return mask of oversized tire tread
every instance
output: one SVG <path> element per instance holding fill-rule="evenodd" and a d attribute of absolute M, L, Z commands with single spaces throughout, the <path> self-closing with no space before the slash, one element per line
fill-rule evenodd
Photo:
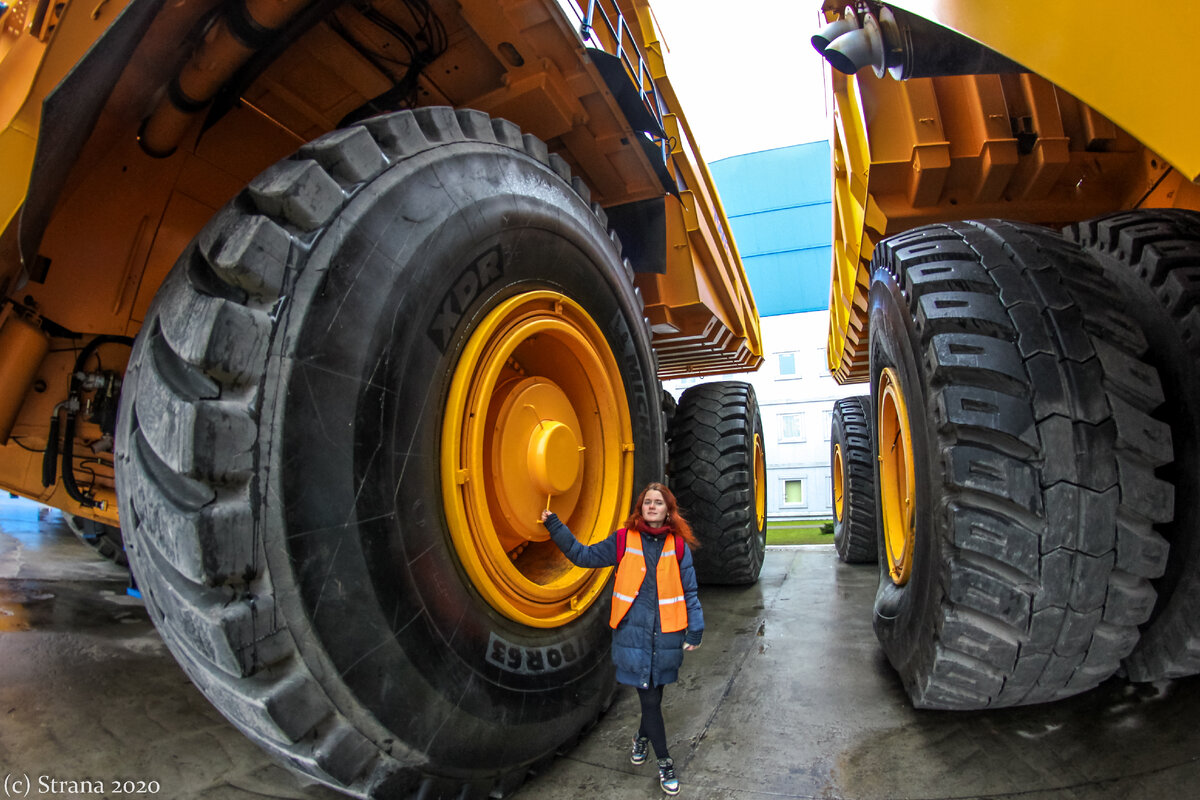
<path fill-rule="evenodd" d="M 123 490 L 121 511 L 135 574 L 162 635 L 189 676 L 229 718 L 265 749 L 292 767 L 353 796 L 498 796 L 519 787 L 534 761 L 461 778 L 426 769 L 424 754 L 388 738 L 385 727 L 350 711 L 346 697 L 330 691 L 305 657 L 297 638 L 313 634 L 291 631 L 274 602 L 275 586 L 255 509 L 270 501 L 260 484 L 265 456 L 256 450 L 256 432 L 272 424 L 262 403 L 269 357 L 285 346 L 275 338 L 275 322 L 294 312 L 293 294 L 304 261 L 335 216 L 388 168 L 451 142 L 485 143 L 515 150 L 552 169 L 602 221 L 604 212 L 591 203 L 587 188 L 543 142 L 483 113 L 442 108 L 425 108 L 376 118 L 319 139 L 260 175 L 206 227 L 162 286 L 136 346 L 126 378 L 130 403 L 123 403 L 118 440 L 118 467 Z M 637 320 L 647 343 L 650 330 L 639 310 Z"/>
<path fill-rule="evenodd" d="M 723 381 L 689 386 L 682 394 L 672 417 L 668 435 L 670 486 L 702 545 L 693 555 L 697 576 L 702 583 L 743 585 L 757 582 L 765 552 L 765 524 L 760 527 L 755 508 L 756 493 L 766 487 L 755 486 L 754 444 L 756 436 L 761 447 L 762 431 L 757 402 L 752 386 L 743 382 Z"/>
<path fill-rule="evenodd" d="M 1188 210 L 1152 209 L 1116 213 L 1067 227 L 1063 235 L 1081 244 L 1116 275 L 1124 290 L 1121 303 L 1145 327 L 1151 346 L 1146 359 L 1161 373 L 1167 403 L 1163 414 L 1171 426 L 1177 457 L 1164 476 L 1175 486 L 1174 519 L 1160 529 L 1169 545 L 1164 575 L 1155 582 L 1158 597 L 1151 619 L 1143 625 L 1137 646 L 1124 662 L 1130 680 L 1151 681 L 1200 674 L 1200 505 L 1195 501 L 1200 493 L 1200 304 L 1195 286 L 1200 270 L 1200 214 Z M 1131 560 L 1155 560 L 1161 554 L 1133 551 L 1125 556 Z M 1170 503 L 1170 498 L 1150 493 L 1146 503 Z M 1125 428 L 1136 425 L 1136 417 Z"/>
<path fill-rule="evenodd" d="M 899 326 L 912 331 L 918 376 L 905 390 L 913 413 L 929 419 L 917 472 L 925 476 L 925 495 L 918 482 L 917 542 L 925 573 L 906 586 L 894 586 L 883 568 L 876 606 L 876 633 L 918 707 L 964 709 L 1047 702 L 1090 689 L 1112 675 L 1133 648 L 1154 601 L 1150 580 L 1162 571 L 1165 549 L 1151 525 L 1168 517 L 1171 487 L 1154 473 L 1172 458 L 1170 431 L 1152 413 L 1164 400 L 1155 370 L 1142 360 L 1147 344 L 1136 321 L 1120 310 L 1117 287 L 1088 255 L 1050 231 L 1033 226 L 989 221 L 928 226 L 884 241 L 875 251 L 872 308 L 893 308 Z M 888 348 L 908 347 L 897 334 Z"/>
<path fill-rule="evenodd" d="M 876 488 L 874 476 L 875 450 L 869 396 L 838 399 L 834 404 L 832 418 L 831 449 L 837 457 L 831 459 L 836 470 L 840 466 L 842 476 L 834 478 L 834 544 L 839 557 L 843 562 L 853 564 L 875 563 L 877 559 L 876 506 Z M 840 485 L 842 497 L 835 496 Z"/>

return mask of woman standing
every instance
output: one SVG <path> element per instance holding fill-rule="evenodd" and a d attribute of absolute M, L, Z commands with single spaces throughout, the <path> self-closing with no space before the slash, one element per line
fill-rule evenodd
<path fill-rule="evenodd" d="M 642 492 L 624 527 L 593 546 L 582 545 L 552 511 L 543 511 L 541 518 L 556 545 L 577 567 L 594 568 L 617 566 L 610 619 L 614 631 L 612 652 L 618 682 L 637 688 L 641 706 L 641 725 L 633 740 L 630 761 L 637 766 L 647 761 L 647 744 L 652 745 L 658 761 L 660 785 L 669 796 L 679 793 L 679 783 L 668 748 L 661 705 L 664 686 L 677 680 L 684 650 L 694 650 L 701 642 L 704 625 L 691 551 L 698 543 L 677 507 L 675 497 L 665 485 L 651 482 Z"/>

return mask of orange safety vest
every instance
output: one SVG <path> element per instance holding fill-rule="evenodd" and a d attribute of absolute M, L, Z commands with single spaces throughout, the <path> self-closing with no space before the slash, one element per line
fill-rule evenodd
<path fill-rule="evenodd" d="M 688 621 L 679 565 L 675 550 L 675 536 L 667 536 L 657 565 L 656 572 L 659 610 L 662 632 L 673 632 L 686 629 Z M 640 533 L 636 531 L 627 531 L 625 553 L 618 565 L 612 599 L 610 626 L 615 629 L 628 611 L 640 589 L 646 573 L 646 566 Z"/>

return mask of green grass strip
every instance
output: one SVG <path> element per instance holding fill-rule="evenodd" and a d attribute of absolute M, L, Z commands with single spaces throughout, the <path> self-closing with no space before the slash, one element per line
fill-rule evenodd
<path fill-rule="evenodd" d="M 828 544 L 833 544 L 832 527 L 832 520 L 816 520 L 767 522 L 766 545 Z"/>

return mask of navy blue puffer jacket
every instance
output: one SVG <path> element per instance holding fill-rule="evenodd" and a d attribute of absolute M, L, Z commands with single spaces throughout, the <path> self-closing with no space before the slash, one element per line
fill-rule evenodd
<path fill-rule="evenodd" d="M 676 681 L 683 658 L 682 644 L 700 645 L 704 624 L 691 552 L 686 543 L 680 570 L 687 610 L 688 624 L 686 631 L 665 633 L 661 631 L 656 580 L 656 568 L 666 537 L 641 533 L 647 570 L 644 581 L 632 606 L 618 625 L 613 636 L 613 657 L 619 683 L 642 688 L 665 685 Z M 551 514 L 544 523 L 554 542 L 573 564 L 586 568 L 616 566 L 616 532 L 591 547 L 581 544 L 555 514 Z"/>

